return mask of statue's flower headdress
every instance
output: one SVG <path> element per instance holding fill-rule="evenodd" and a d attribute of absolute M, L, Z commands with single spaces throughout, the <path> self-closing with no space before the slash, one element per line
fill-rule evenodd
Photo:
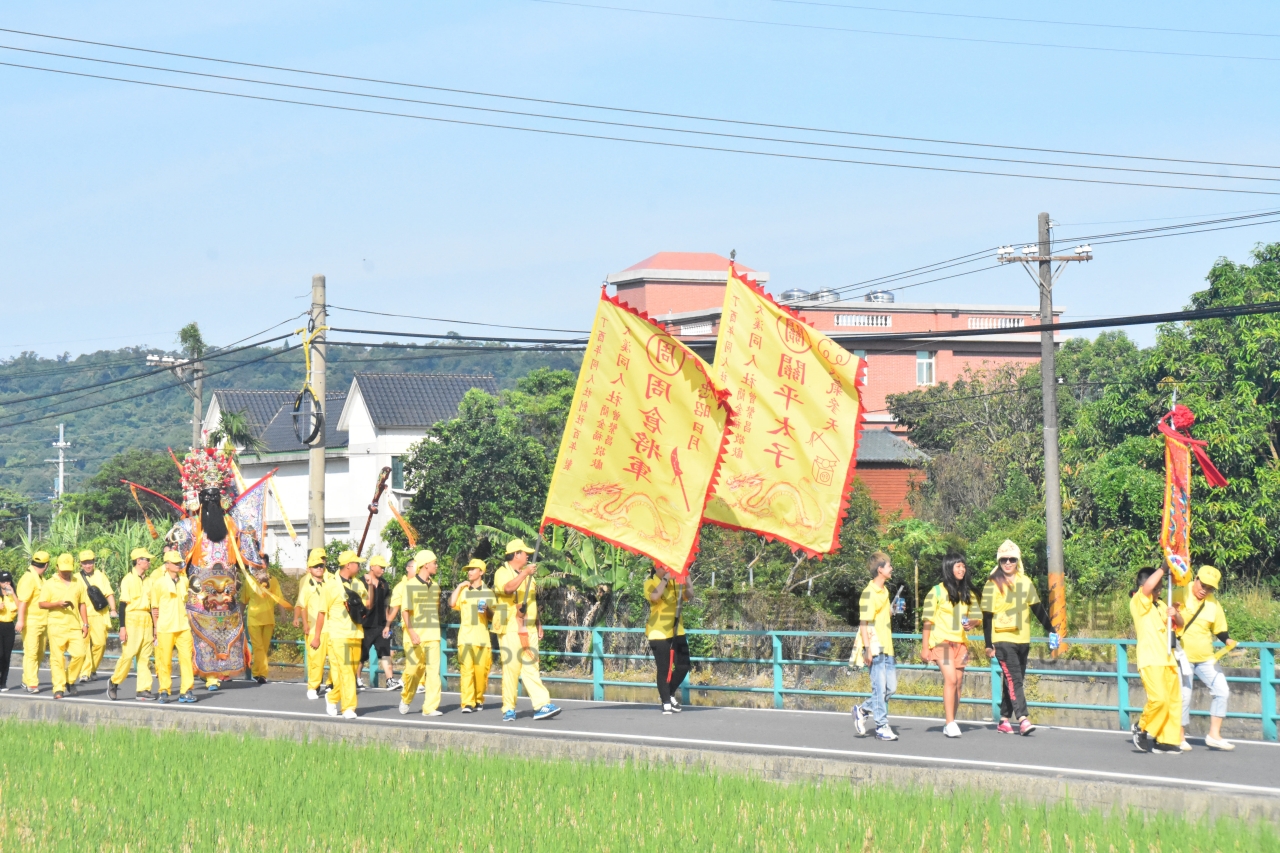
<path fill-rule="evenodd" d="M 230 457 L 215 448 L 199 448 L 188 453 L 181 464 L 181 480 L 183 491 L 183 504 L 190 513 L 199 509 L 199 493 L 205 489 L 218 489 L 221 494 L 221 502 L 224 509 L 229 509 L 235 499 L 237 491 Z"/>

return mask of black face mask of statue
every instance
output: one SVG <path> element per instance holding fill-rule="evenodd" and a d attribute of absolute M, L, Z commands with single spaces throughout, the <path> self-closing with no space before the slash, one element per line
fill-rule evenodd
<path fill-rule="evenodd" d="M 213 542 L 222 542 L 227 536 L 227 530 L 224 512 L 221 506 L 221 491 L 212 487 L 200 491 L 200 516 L 202 529 L 205 535 Z"/>

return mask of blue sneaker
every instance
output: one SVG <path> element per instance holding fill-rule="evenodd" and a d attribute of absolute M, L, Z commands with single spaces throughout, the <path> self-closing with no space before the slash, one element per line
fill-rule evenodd
<path fill-rule="evenodd" d="M 157 699 L 158 704 L 167 704 L 170 700 L 170 693 L 166 691 L 159 693 Z"/>
<path fill-rule="evenodd" d="M 536 711 L 534 716 L 534 720 L 538 720 L 549 719 L 557 715 L 562 711 L 559 707 L 551 703 L 549 703 Z"/>
<path fill-rule="evenodd" d="M 189 691 L 180 695 L 177 701 L 184 704 L 191 704 L 196 703 L 197 700 L 192 691 Z"/>
<path fill-rule="evenodd" d="M 207 692 L 218 692 L 220 689 L 220 683 L 216 683 L 209 684 L 206 688 Z"/>
<path fill-rule="evenodd" d="M 515 722 L 517 718 L 516 712 L 514 710 L 510 710 L 503 713 L 502 720 L 504 722 Z"/>

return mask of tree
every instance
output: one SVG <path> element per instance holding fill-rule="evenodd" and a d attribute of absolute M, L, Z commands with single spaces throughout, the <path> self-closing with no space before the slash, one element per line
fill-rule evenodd
<path fill-rule="evenodd" d="M 129 487 L 120 481 L 127 480 L 146 487 L 176 500 L 181 499 L 181 486 L 179 469 L 167 452 L 143 449 L 130 449 L 108 460 L 96 474 L 88 480 L 81 492 L 67 494 L 67 508 L 80 514 L 87 524 L 106 525 L 125 520 L 142 521 L 142 515 L 134 501 Z M 163 501 L 139 490 L 138 496 L 148 515 L 154 519 L 175 520 L 178 516 L 177 511 Z"/>
<path fill-rule="evenodd" d="M 197 323 L 193 321 L 185 326 L 179 331 L 177 341 L 180 345 L 183 352 L 189 359 L 197 359 L 202 357 L 207 350 L 207 346 L 203 339 L 201 332 Z"/>
<path fill-rule="evenodd" d="M 259 452 L 266 449 L 266 445 L 252 430 L 246 412 L 242 411 L 234 412 L 222 411 L 217 425 L 208 437 L 209 447 L 217 447 L 225 442 L 231 446 L 234 454 L 236 448 L 253 452 Z"/>

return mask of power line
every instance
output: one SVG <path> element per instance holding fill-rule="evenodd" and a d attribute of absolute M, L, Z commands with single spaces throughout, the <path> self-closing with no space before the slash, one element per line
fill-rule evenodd
<path fill-rule="evenodd" d="M 188 92 L 193 92 L 240 99 L 302 106 L 346 112 L 402 118 L 446 124 L 497 129 L 562 137 L 618 142 L 659 147 L 750 155 L 779 159 L 882 167 L 935 172 L 1089 184 L 1272 196 L 1280 195 L 1278 191 L 1252 189 L 1163 184 L 1076 177 L 1030 174 L 850 159 L 784 152 L 778 152 L 616 136 L 465 120 L 265 96 L 81 72 L 0 61 L 0 66 Z"/>
<path fill-rule="evenodd" d="M 146 48 L 0 27 L 0 32 L 142 53 L 289 73 L 472 96 L 631 114 L 728 124 L 924 143 L 1106 158 L 1264 169 L 1280 169 L 1280 165 L 1257 164 L 1031 147 L 866 132 L 678 113 L 515 95 L 327 72 Z"/>
<path fill-rule="evenodd" d="M 583 339 L 547 339 L 506 337 L 462 336 L 454 333 L 444 334 L 435 334 L 343 328 L 335 327 L 330 327 L 330 331 L 335 332 L 374 335 L 393 337 L 406 337 L 443 340 L 451 340 L 485 342 L 516 343 L 552 345 L 562 344 L 575 345 L 585 345 L 587 341 Z"/>
<path fill-rule="evenodd" d="M 559 332 L 577 334 L 589 334 L 589 330 L 573 330 L 554 328 L 533 327 L 462 320 L 411 315 L 350 308 L 329 304 L 328 309 L 373 315 L 400 318 L 459 324 L 533 331 Z"/>
<path fill-rule="evenodd" d="M 823 31 L 977 44 L 1048 48 L 1109 53 L 1190 58 L 1280 62 L 1280 57 L 1231 54 L 1222 54 L 1095 46 L 956 36 L 951 36 L 785 22 L 700 14 L 642 9 L 630 7 L 572 2 L 568 0 L 528 0 L 541 4 L 667 17 L 816 31 Z"/>
<path fill-rule="evenodd" d="M 439 352 L 455 352 L 461 354 L 487 355 L 516 354 L 530 352 L 555 353 L 560 352 L 580 352 L 586 349 L 586 343 L 562 346 L 537 345 L 515 347 L 509 346 L 454 346 L 430 344 L 420 344 L 389 342 L 367 343 L 346 341 L 340 342 L 329 341 L 330 346 L 341 345 L 355 347 L 379 348 L 414 349 L 420 350 L 425 358 L 447 356 L 433 356 Z"/>

